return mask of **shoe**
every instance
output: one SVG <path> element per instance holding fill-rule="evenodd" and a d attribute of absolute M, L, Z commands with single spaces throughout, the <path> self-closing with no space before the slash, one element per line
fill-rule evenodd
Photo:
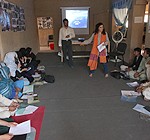
<path fill-rule="evenodd" d="M 89 73 L 89 77 L 92 77 L 93 76 L 92 72 L 90 75 Z"/>
<path fill-rule="evenodd" d="M 105 78 L 109 77 L 108 76 L 108 74 L 105 74 Z"/>

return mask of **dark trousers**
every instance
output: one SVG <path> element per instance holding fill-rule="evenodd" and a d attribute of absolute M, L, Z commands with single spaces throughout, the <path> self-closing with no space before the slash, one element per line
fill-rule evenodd
<path fill-rule="evenodd" d="M 72 54 L 72 42 L 73 41 L 69 40 L 68 41 L 62 40 L 62 48 L 63 52 L 64 62 L 68 61 L 66 60 L 66 56 L 70 57 L 69 58 L 68 63 L 71 67 L 73 65 Z"/>

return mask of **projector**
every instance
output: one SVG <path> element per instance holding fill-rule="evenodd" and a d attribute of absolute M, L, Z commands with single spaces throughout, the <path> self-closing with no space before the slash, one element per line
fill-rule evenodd
<path fill-rule="evenodd" d="M 80 42 L 84 42 L 85 38 L 78 38 L 79 43 Z"/>

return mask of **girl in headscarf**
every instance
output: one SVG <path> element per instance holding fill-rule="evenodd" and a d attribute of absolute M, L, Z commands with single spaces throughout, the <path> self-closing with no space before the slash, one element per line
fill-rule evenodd
<path fill-rule="evenodd" d="M 29 85 L 30 83 L 27 77 L 23 77 L 21 76 L 25 76 L 21 74 L 21 72 L 26 71 L 27 71 L 27 68 L 22 70 L 23 71 L 20 71 L 20 67 L 17 66 L 21 66 L 18 64 L 20 64 L 17 53 L 15 52 L 9 52 L 5 55 L 4 59 L 4 63 L 6 64 L 10 71 L 10 78 L 15 82 L 19 81 L 17 80 L 22 80 L 24 81 L 24 85 Z"/>
<path fill-rule="evenodd" d="M 18 57 L 16 52 L 9 52 L 5 55 L 4 60 L 4 62 L 10 70 L 10 76 L 15 77 L 16 75 L 16 71 L 18 68 L 17 64 L 18 62 L 17 56 Z"/>
<path fill-rule="evenodd" d="M 108 46 L 108 52 L 110 51 L 109 40 L 107 32 L 105 32 L 105 29 L 103 23 L 99 23 L 97 24 L 96 24 L 94 33 L 92 35 L 88 40 L 86 40 L 82 43 L 80 44 L 82 45 L 86 44 L 86 45 L 91 43 L 93 40 L 93 45 L 90 56 L 88 63 L 88 65 L 90 68 L 90 72 L 89 76 L 92 77 L 94 72 L 97 68 L 98 62 L 98 57 L 100 58 L 99 62 L 103 64 L 103 65 L 105 77 L 108 77 L 108 73 L 107 58 L 106 60 L 107 54 L 107 48 L 105 46 L 109 45 Z M 101 43 L 104 49 L 99 52 L 98 48 L 97 48 Z"/>

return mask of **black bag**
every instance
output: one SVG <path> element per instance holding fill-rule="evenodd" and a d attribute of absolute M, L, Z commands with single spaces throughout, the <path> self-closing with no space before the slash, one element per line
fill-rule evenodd
<path fill-rule="evenodd" d="M 114 72 L 110 72 L 110 75 L 115 78 L 117 79 L 121 79 L 121 77 L 120 72 L 116 71 L 112 71 Z"/>
<path fill-rule="evenodd" d="M 121 79 L 128 80 L 131 78 L 127 77 L 127 75 L 125 73 L 117 71 L 112 71 L 110 74 L 111 76 L 117 79 Z"/>
<path fill-rule="evenodd" d="M 49 83 L 54 83 L 55 81 L 55 77 L 52 75 L 43 75 L 45 76 L 41 79 Z"/>

